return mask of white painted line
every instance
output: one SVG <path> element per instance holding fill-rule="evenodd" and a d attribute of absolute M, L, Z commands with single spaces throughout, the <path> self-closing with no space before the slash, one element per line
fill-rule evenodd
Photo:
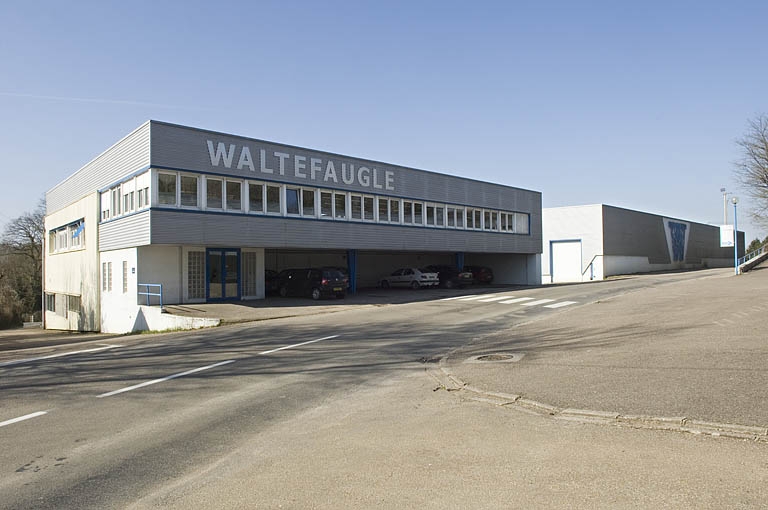
<path fill-rule="evenodd" d="M 325 340 L 332 339 L 337 337 L 340 335 L 333 335 L 314 340 L 286 346 L 258 353 L 260 355 L 264 355 L 288 349 L 318 342 Z"/>
<path fill-rule="evenodd" d="M 47 414 L 47 411 L 40 411 L 12 419 L 0 422 L 0 427 L 2 427 L 33 418 Z"/>
<path fill-rule="evenodd" d="M 440 301 L 447 301 L 461 299 L 475 296 L 477 295 L 463 295 L 461 296 L 457 296 L 446 298 L 440 299 Z"/>
<path fill-rule="evenodd" d="M 507 295 L 503 296 L 498 296 L 486 299 L 482 299 L 478 301 L 480 302 L 490 302 L 499 301 L 505 299 L 512 298 L 512 296 L 510 295 Z"/>
<path fill-rule="evenodd" d="M 170 380 L 213 368 L 235 362 L 237 360 L 229 360 L 202 367 L 201 367 L 155 380 L 149 381 L 132 386 L 99 395 L 96 397 L 99 398 L 108 397 L 114 395 L 130 391 L 147 386 Z"/>
<path fill-rule="evenodd" d="M 485 297 L 487 297 L 487 295 L 475 295 L 471 296 L 463 296 L 460 298 L 459 299 L 463 301 L 469 301 L 481 299 Z"/>
<path fill-rule="evenodd" d="M 575 304 L 578 302 L 570 301 L 564 301 L 544 306 L 545 308 L 549 308 L 554 309 Z"/>
<path fill-rule="evenodd" d="M 29 358 L 23 359 L 0 363 L 0 367 L 8 366 L 55 358 L 85 353 L 97 352 L 114 348 L 122 347 L 122 345 L 109 345 L 105 347 L 89 349 L 61 353 L 33 358 Z"/>
<path fill-rule="evenodd" d="M 517 298 L 504 301 L 500 301 L 501 304 L 511 304 L 518 303 L 526 301 L 532 300 L 535 298 L 525 297 L 520 297 L 522 298 Z"/>
<path fill-rule="evenodd" d="M 553 299 L 541 299 L 534 301 L 530 302 L 522 303 L 522 306 L 535 306 L 554 301 Z"/>

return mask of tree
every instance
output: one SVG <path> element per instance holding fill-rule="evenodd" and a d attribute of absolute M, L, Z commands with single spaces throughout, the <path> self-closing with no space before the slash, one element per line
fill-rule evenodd
<path fill-rule="evenodd" d="M 747 132 L 735 142 L 741 147 L 741 159 L 736 163 L 735 174 L 737 180 L 744 193 L 752 199 L 753 206 L 751 213 L 756 222 L 768 227 L 768 115 L 762 114 L 748 121 Z"/>
<path fill-rule="evenodd" d="M 0 239 L 0 328 L 22 323 L 22 314 L 39 312 L 41 308 L 42 292 L 42 250 L 44 231 L 45 202 L 42 198 L 33 211 L 24 213 L 7 224 Z"/>

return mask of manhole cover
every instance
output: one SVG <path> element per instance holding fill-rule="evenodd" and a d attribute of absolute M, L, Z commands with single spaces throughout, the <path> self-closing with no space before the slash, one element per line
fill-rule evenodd
<path fill-rule="evenodd" d="M 525 355 L 524 353 L 490 353 L 473 356 L 469 358 L 464 362 L 468 363 L 508 363 L 520 361 Z"/>
<path fill-rule="evenodd" d="M 510 360 L 514 358 L 514 356 L 510 354 L 490 354 L 488 355 L 483 355 L 476 358 L 479 361 L 503 361 Z"/>

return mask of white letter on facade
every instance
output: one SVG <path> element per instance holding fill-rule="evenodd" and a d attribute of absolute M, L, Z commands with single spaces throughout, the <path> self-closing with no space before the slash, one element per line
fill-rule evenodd
<path fill-rule="evenodd" d="M 329 160 L 327 164 L 325 174 L 323 179 L 326 183 L 329 179 L 333 180 L 334 184 L 338 182 L 336 173 L 333 161 Z"/>
<path fill-rule="evenodd" d="M 250 151 L 248 146 L 243 146 L 240 156 L 237 168 L 240 170 L 245 166 L 248 166 L 249 170 L 253 172 L 255 169 L 253 165 L 251 156 Z"/>
<path fill-rule="evenodd" d="M 266 167 L 266 152 L 263 148 L 260 151 L 260 169 L 261 173 L 265 173 L 272 174 L 274 173 L 274 170 Z"/>
<path fill-rule="evenodd" d="M 316 173 L 322 171 L 321 164 L 322 166 L 322 160 L 318 158 L 310 158 L 310 165 L 311 179 L 314 180 L 316 179 Z"/>
<path fill-rule="evenodd" d="M 378 172 L 376 168 L 374 168 L 373 171 L 373 187 L 376 189 L 381 189 L 384 187 L 379 183 L 378 182 Z"/>
<path fill-rule="evenodd" d="M 290 156 L 289 154 L 278 152 L 274 152 L 274 155 L 279 158 L 279 171 L 280 175 L 284 175 L 285 173 L 285 160 L 289 158 Z"/>
<path fill-rule="evenodd" d="M 230 143 L 229 152 L 227 152 L 225 144 L 223 142 L 219 142 L 215 151 L 214 152 L 213 142 L 208 139 L 207 144 L 209 150 L 209 154 L 212 166 L 219 166 L 219 162 L 223 157 L 224 166 L 230 169 L 235 150 L 235 145 Z"/>
<path fill-rule="evenodd" d="M 362 165 L 358 170 L 358 180 L 359 184 L 365 187 L 370 187 L 370 169 Z"/>
<path fill-rule="evenodd" d="M 394 173 L 391 171 L 385 171 L 385 181 L 386 189 L 391 191 L 395 190 L 394 183 Z"/>
<path fill-rule="evenodd" d="M 347 166 L 345 163 L 342 163 L 342 179 L 345 184 L 353 184 L 355 179 L 354 169 L 354 165 L 352 164 L 349 165 L 350 169 L 349 175 L 349 179 L 348 179 L 346 174 Z"/>
<path fill-rule="evenodd" d="M 302 156 L 294 155 L 294 173 L 296 177 L 306 178 L 308 176 L 300 171 L 306 169 L 306 157 Z"/>

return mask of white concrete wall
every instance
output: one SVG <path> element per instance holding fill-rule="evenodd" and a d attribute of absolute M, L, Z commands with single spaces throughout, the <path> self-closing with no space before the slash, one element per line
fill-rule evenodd
<path fill-rule="evenodd" d="M 183 251 L 181 246 L 156 245 L 138 246 L 137 282 L 147 284 L 163 284 L 163 304 L 182 304 L 183 288 Z"/>
<path fill-rule="evenodd" d="M 97 246 L 98 242 L 99 198 L 97 193 L 93 193 L 58 211 L 52 213 L 45 218 L 46 242 L 44 257 L 44 292 L 49 293 L 79 295 L 81 299 L 81 310 L 80 314 L 68 312 L 66 317 L 44 310 L 45 328 L 50 329 L 96 331 L 100 329 L 99 267 Z M 50 253 L 48 231 L 69 224 L 82 218 L 85 220 L 83 249 L 57 253 Z"/>
<path fill-rule="evenodd" d="M 101 295 L 101 331 L 108 333 L 124 333 L 136 330 L 140 317 L 137 299 L 137 248 L 128 248 L 124 249 L 100 252 L 100 271 L 97 279 L 100 283 Z M 104 264 L 111 264 L 112 269 L 111 288 L 104 281 Z M 127 278 L 124 283 L 123 262 L 127 263 Z"/>
<path fill-rule="evenodd" d="M 543 208 L 542 213 L 543 251 L 541 261 L 542 283 L 552 283 L 550 245 L 551 241 L 580 240 L 582 245 L 582 252 L 581 269 L 583 274 L 582 281 L 588 281 L 591 275 L 596 280 L 604 279 L 604 264 L 602 259 L 603 247 L 602 204 L 551 208 Z M 593 269 L 588 268 L 591 262 Z"/>

